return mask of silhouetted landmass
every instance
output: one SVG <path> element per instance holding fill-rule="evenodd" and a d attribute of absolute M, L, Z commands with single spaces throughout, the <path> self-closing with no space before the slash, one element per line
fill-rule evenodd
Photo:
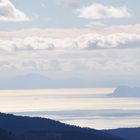
<path fill-rule="evenodd" d="M 140 87 L 133 87 L 123 86 L 119 86 L 119 87 L 115 89 L 115 91 L 111 94 L 110 94 L 107 96 L 114 97 L 140 97 Z"/>
<path fill-rule="evenodd" d="M 7 137 L 4 138 L 6 139 L 2 139 L 3 135 L 0 135 L 0 140 L 125 140 L 125 139 L 115 136 L 108 134 L 102 131 L 99 131 L 94 129 L 82 128 L 74 126 L 63 124 L 65 123 L 60 123 L 60 122 L 48 119 L 35 117 L 34 118 L 28 117 L 15 116 L 10 114 L 2 114 L 1 112 L 0 117 L 0 128 L 4 130 L 4 135 L 5 133 Z M 7 133 L 10 132 L 11 132 L 11 134 Z"/>
<path fill-rule="evenodd" d="M 10 133 L 4 130 L 0 129 L 0 140 L 13 140 L 15 138 L 16 139 L 13 134 L 12 136 L 12 133 Z"/>
<path fill-rule="evenodd" d="M 110 134 L 118 136 L 131 140 L 140 140 L 140 128 L 121 128 L 121 129 L 107 130 L 103 132 L 106 132 Z"/>

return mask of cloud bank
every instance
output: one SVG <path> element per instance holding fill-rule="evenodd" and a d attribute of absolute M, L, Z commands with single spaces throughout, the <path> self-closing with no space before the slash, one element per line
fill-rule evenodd
<path fill-rule="evenodd" d="M 131 14 L 126 6 L 120 7 L 115 7 L 110 5 L 108 6 L 109 5 L 104 5 L 99 3 L 95 3 L 89 6 L 85 6 L 81 8 L 77 9 L 77 14 L 78 12 L 79 17 L 89 19 L 103 19 L 118 18 L 128 18 L 132 16 L 132 14 Z"/>
<path fill-rule="evenodd" d="M 89 51 L 87 50 L 93 51 L 98 50 L 113 49 L 140 48 L 140 25 L 138 24 L 136 25 L 123 25 L 108 27 L 101 27 L 104 28 L 100 31 L 97 31 L 89 29 L 36 29 L 24 30 L 13 32 L 0 32 L 0 52 L 12 52 L 31 51 L 39 51 L 43 50 L 50 51 L 63 51 L 67 52 L 72 51 Z M 98 22 L 94 24 L 100 24 Z"/>
<path fill-rule="evenodd" d="M 66 38 L 62 39 L 60 38 L 44 37 L 34 36 L 21 38 L 5 39 L 0 39 L 0 51 L 3 52 L 8 52 L 25 51 L 49 50 L 47 51 L 59 50 L 71 51 L 78 50 L 87 50 L 106 49 L 114 49 L 123 48 L 121 49 L 130 48 L 140 48 L 140 34 L 119 33 L 117 33 L 105 35 L 97 33 L 87 33 L 89 34 L 84 34 L 79 36 L 75 38 Z"/>
<path fill-rule="evenodd" d="M 0 21 L 7 21 L 18 22 L 29 21 L 29 19 L 26 14 L 18 9 L 8 0 L 1 0 L 0 3 Z"/>
<path fill-rule="evenodd" d="M 22 75 L 32 73 L 37 73 L 45 75 L 47 77 L 54 79 L 81 79 L 89 81 L 91 85 L 102 86 L 115 86 L 121 84 L 139 85 L 140 67 L 140 25 L 139 24 L 135 25 L 121 25 L 109 27 L 105 27 L 102 30 L 98 31 L 91 29 L 35 29 L 23 30 L 12 32 L 0 32 L 0 80 L 8 78 L 14 76 L 18 75 Z"/>

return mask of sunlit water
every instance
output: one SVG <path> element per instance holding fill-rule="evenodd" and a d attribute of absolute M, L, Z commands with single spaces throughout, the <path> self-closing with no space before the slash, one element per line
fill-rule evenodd
<path fill-rule="evenodd" d="M 111 93 L 114 89 L 108 88 L 97 89 L 96 87 L 92 89 L 59 89 L 37 90 L 0 90 L 0 111 L 2 112 L 13 113 L 17 115 L 37 116 L 49 118 L 57 120 L 70 124 L 79 125 L 79 126 L 88 127 L 99 129 L 117 128 L 124 127 L 140 127 L 140 98 L 114 98 L 104 97 L 107 93 Z"/>

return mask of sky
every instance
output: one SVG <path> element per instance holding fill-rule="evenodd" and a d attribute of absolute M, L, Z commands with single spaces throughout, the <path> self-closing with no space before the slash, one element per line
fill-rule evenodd
<path fill-rule="evenodd" d="M 139 0 L 94 0 L 29 0 L 0 0 L 0 83 L 17 76 L 36 73 L 50 78 L 56 80 L 61 79 L 65 80 L 69 79 L 73 80 L 78 79 L 79 81 L 86 81 L 93 85 L 93 87 L 115 87 L 119 85 L 140 86 L 140 15 Z"/>

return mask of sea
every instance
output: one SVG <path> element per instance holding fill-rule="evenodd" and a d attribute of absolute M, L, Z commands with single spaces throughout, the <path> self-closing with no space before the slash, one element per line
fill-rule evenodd
<path fill-rule="evenodd" d="M 131 127 L 140 127 L 140 98 L 131 98 L 133 97 L 125 98 L 110 97 L 106 94 L 112 93 L 115 88 L 78 88 L 72 89 L 65 88 L 67 89 L 47 89 L 25 90 L 0 90 L 0 112 L 7 113 L 11 113 L 17 115 L 36 117 L 43 117 L 52 119 L 60 121 L 65 123 L 83 127 L 95 128 L 100 130 L 103 129 L 126 128 Z"/>

